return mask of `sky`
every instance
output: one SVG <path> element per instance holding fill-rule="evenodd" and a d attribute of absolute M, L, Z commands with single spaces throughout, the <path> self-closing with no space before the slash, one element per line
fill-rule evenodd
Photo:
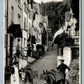
<path fill-rule="evenodd" d="M 35 2 L 40 3 L 41 3 L 41 1 L 45 3 L 46 2 L 51 2 L 52 1 L 59 2 L 64 0 L 34 0 Z"/>

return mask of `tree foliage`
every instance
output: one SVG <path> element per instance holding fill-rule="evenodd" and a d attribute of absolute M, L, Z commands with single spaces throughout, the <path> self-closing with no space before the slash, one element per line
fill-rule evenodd
<path fill-rule="evenodd" d="M 42 3 L 43 11 L 43 15 L 48 15 L 49 22 L 49 26 L 52 30 L 53 35 L 64 23 L 65 21 L 65 12 L 69 10 L 71 5 L 70 2 L 71 4 L 71 0 L 65 0 L 62 2 L 50 2 L 43 4 Z"/>
<path fill-rule="evenodd" d="M 53 35 L 64 23 L 65 21 L 65 12 L 71 9 L 69 8 L 72 8 L 72 10 L 76 19 L 77 19 L 78 23 L 76 25 L 77 28 L 75 29 L 78 30 L 79 28 L 79 0 L 65 0 L 62 2 L 49 2 L 44 4 L 43 2 L 42 6 L 43 10 L 42 9 L 43 15 L 48 15 L 49 22 L 49 26 L 52 30 Z"/>
<path fill-rule="evenodd" d="M 77 19 L 76 30 L 79 30 L 79 0 L 71 0 L 71 7 L 73 11 L 75 19 L 76 18 Z"/>
<path fill-rule="evenodd" d="M 75 59 L 74 59 L 71 64 L 70 67 L 71 69 L 69 73 L 69 78 L 72 82 L 72 84 L 79 84 L 79 58 Z"/>

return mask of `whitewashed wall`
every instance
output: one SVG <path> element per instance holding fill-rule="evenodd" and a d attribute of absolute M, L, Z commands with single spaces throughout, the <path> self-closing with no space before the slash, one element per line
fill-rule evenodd
<path fill-rule="evenodd" d="M 71 61 L 71 48 L 69 47 L 64 47 L 63 50 L 63 56 L 65 61 L 64 62 L 65 64 L 70 65 Z"/>
<path fill-rule="evenodd" d="M 71 53 L 71 48 L 69 47 L 64 47 L 63 50 L 63 57 L 65 61 L 64 62 L 65 64 L 69 66 L 71 62 L 71 57 L 72 59 L 71 55 L 72 51 Z M 61 58 L 61 54 L 60 56 L 57 56 L 57 66 L 60 64 L 59 59 Z"/>

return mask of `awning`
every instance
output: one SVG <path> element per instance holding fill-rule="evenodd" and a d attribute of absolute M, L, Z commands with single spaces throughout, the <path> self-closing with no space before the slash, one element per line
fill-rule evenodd
<path fill-rule="evenodd" d="M 14 24 L 10 26 L 9 27 L 9 28 L 7 32 L 13 34 L 14 37 L 22 37 L 22 33 L 21 29 L 20 24 Z"/>
<path fill-rule="evenodd" d="M 55 38 L 54 43 L 57 44 L 62 47 L 63 46 L 69 46 L 74 45 L 74 39 L 68 36 L 68 35 L 64 33 L 60 35 L 59 35 Z"/>

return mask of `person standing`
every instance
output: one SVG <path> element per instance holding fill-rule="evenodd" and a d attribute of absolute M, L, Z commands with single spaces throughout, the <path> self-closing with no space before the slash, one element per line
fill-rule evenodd
<path fill-rule="evenodd" d="M 18 62 L 14 62 L 12 67 L 11 68 L 11 77 L 10 84 L 19 84 L 19 73 L 18 66 Z"/>
<path fill-rule="evenodd" d="M 65 64 L 64 63 L 64 59 L 62 57 L 58 60 L 60 61 L 59 67 L 58 65 L 57 70 L 59 70 L 60 74 L 61 72 L 64 77 L 63 81 L 62 79 L 63 83 L 64 84 L 65 84 L 66 72 L 65 74 L 66 69 L 70 70 L 70 68 Z"/>

